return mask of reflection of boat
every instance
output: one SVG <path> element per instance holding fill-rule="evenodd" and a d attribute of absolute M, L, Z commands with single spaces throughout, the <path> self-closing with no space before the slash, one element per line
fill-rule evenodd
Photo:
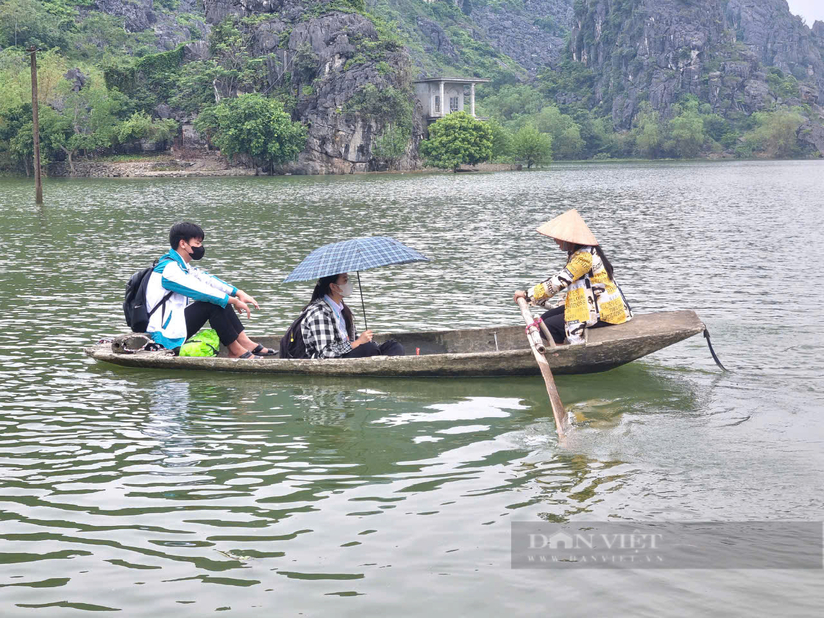
<path fill-rule="evenodd" d="M 356 359 L 298 360 L 279 359 L 239 360 L 221 356 L 205 358 L 176 357 L 167 352 L 130 351 L 142 346 L 146 341 L 143 335 L 130 334 L 86 349 L 87 355 L 97 360 L 130 367 L 172 369 L 190 369 L 252 373 L 339 376 L 418 376 L 422 377 L 532 375 L 539 373 L 522 326 L 506 326 L 496 328 L 383 334 L 375 337 L 377 342 L 392 338 L 404 345 L 408 355 L 401 357 L 376 357 Z M 564 345 L 548 349 L 546 356 L 553 372 L 561 374 L 589 373 L 608 370 L 629 362 L 702 332 L 705 327 L 693 310 L 639 315 L 624 324 L 588 330 L 588 343 L 574 346 Z M 256 337 L 266 347 L 278 348 L 279 337 Z"/>

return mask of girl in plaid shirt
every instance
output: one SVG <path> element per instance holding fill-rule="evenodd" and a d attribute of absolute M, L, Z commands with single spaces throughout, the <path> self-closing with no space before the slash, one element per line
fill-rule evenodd
<path fill-rule="evenodd" d="M 381 355 L 403 355 L 404 351 L 401 345 L 391 340 L 384 342 L 380 346 L 373 342 L 373 332 L 368 329 L 356 338 L 354 320 L 351 310 L 344 303 L 344 298 L 352 294 L 352 285 L 346 272 L 321 278 L 316 285 L 310 302 L 305 309 L 306 314 L 301 324 L 301 331 L 308 359 L 353 358 Z"/>

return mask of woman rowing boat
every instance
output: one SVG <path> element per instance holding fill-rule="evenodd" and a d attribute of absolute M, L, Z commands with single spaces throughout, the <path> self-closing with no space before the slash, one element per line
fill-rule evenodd
<path fill-rule="evenodd" d="M 571 209 L 539 227 L 538 232 L 554 239 L 559 248 L 568 253 L 567 265 L 560 272 L 526 290 L 517 290 L 514 294 L 514 300 L 525 297 L 531 304 L 543 306 L 559 291 L 567 289 L 565 304 L 549 310 L 541 316 L 556 343 L 563 343 L 576 344 L 585 343 L 585 329 L 613 324 L 620 324 L 632 319 L 632 312 L 613 276 L 613 268 L 593 234 L 575 209 Z"/>

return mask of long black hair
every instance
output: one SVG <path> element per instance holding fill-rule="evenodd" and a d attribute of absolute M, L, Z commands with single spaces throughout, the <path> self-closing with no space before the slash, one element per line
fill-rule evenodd
<path fill-rule="evenodd" d="M 304 311 L 310 305 L 325 296 L 330 294 L 330 285 L 336 282 L 340 274 L 336 274 L 320 278 L 314 288 L 310 302 L 304 307 Z M 343 318 L 344 318 L 347 330 L 350 335 L 354 335 L 354 322 L 353 315 L 349 307 L 344 303 L 342 298 L 343 309 L 341 312 Z"/>
<path fill-rule="evenodd" d="M 595 245 L 596 252 L 597 252 L 608 275 L 612 279 L 613 277 L 613 268 L 611 263 L 606 256 L 601 246 Z M 568 252 L 568 256 L 572 256 L 572 254 L 579 250 L 583 245 L 563 241 L 564 245 Z"/>

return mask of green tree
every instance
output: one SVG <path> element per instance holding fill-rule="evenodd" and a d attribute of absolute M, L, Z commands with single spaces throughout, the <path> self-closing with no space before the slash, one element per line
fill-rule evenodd
<path fill-rule="evenodd" d="M 577 158 L 581 158 L 585 159 L 594 157 L 602 151 L 608 145 L 603 138 L 601 119 L 593 116 L 589 111 L 578 109 L 570 116 L 579 127 L 579 136 L 583 143 L 581 150 Z M 603 154 L 598 158 L 608 158 L 610 154 Z M 612 135 L 612 124 L 609 131 Z"/>
<path fill-rule="evenodd" d="M 167 101 L 179 82 L 184 55 L 184 45 L 182 44 L 169 51 L 147 54 L 140 58 L 116 57 L 107 60 L 103 69 L 106 85 L 111 90 L 117 90 L 127 96 L 131 102 L 130 111 L 138 109 L 151 113 L 159 103 Z"/>
<path fill-rule="evenodd" d="M 10 150 L 10 142 L 16 136 L 23 124 L 31 119 L 31 107 L 28 105 L 18 104 L 13 106 L 7 105 L 0 109 L 0 169 L 6 168 L 10 168 L 23 162 L 14 157 Z"/>
<path fill-rule="evenodd" d="M 272 173 L 273 165 L 282 164 L 294 160 L 304 147 L 306 142 L 306 129 L 299 122 L 293 122 L 288 114 L 284 112 L 282 103 L 259 94 L 254 93 L 241 95 L 236 98 L 222 100 L 220 104 L 199 116 L 195 123 L 195 128 L 202 134 L 209 136 L 214 144 L 226 158 L 232 159 L 238 154 L 247 154 L 255 160 L 267 162 Z"/>
<path fill-rule="evenodd" d="M 356 113 L 369 120 L 374 120 L 380 123 L 393 123 L 411 129 L 413 104 L 411 91 L 390 86 L 379 88 L 375 84 L 368 83 L 354 93 L 344 106 L 344 113 Z"/>
<path fill-rule="evenodd" d="M 649 158 L 657 158 L 660 154 L 664 139 L 661 130 L 658 113 L 650 108 L 649 104 L 643 104 L 634 122 L 634 126 L 633 135 L 635 139 L 635 145 L 637 154 Z"/>
<path fill-rule="evenodd" d="M 585 143 L 581 136 L 579 125 L 574 123 L 563 131 L 559 138 L 553 140 L 554 147 L 554 155 L 561 159 L 577 159 L 582 158 Z"/>
<path fill-rule="evenodd" d="M 310 41 L 306 41 L 299 45 L 295 53 L 292 65 L 292 80 L 295 86 L 297 92 L 300 92 L 302 84 L 310 84 L 318 71 L 320 62 L 319 57 L 314 51 Z"/>
<path fill-rule="evenodd" d="M 795 98 L 799 96 L 799 86 L 797 81 L 793 75 L 785 76 L 782 70 L 776 67 L 771 67 L 767 72 L 766 81 L 775 95 L 786 99 L 791 98 Z"/>
<path fill-rule="evenodd" d="M 527 165 L 528 169 L 535 165 L 541 165 L 551 160 L 553 151 L 552 147 L 553 143 L 551 136 L 547 134 L 539 132 L 535 126 L 528 124 L 519 129 L 514 138 L 514 152 L 516 160 L 521 162 Z"/>
<path fill-rule="evenodd" d="M 694 158 L 699 154 L 705 139 L 704 124 L 698 110 L 698 100 L 694 97 L 690 97 L 681 104 L 674 105 L 675 116 L 670 122 L 671 137 L 675 145 L 675 155 L 680 158 Z"/>
<path fill-rule="evenodd" d="M 73 25 L 74 21 L 52 14 L 43 3 L 36 0 L 0 0 L 0 48 L 13 46 L 26 47 L 33 45 L 43 48 L 66 47 L 66 42 L 65 32 Z"/>
<path fill-rule="evenodd" d="M 507 121 L 525 115 L 531 115 L 536 113 L 541 109 L 544 98 L 540 92 L 530 85 L 504 85 L 498 91 L 483 98 L 479 103 L 479 108 L 483 113 Z"/>
<path fill-rule="evenodd" d="M 0 118 L 8 111 L 31 102 L 31 77 L 29 56 L 18 49 L 10 49 L 0 50 Z M 38 96 L 41 105 L 58 105 L 62 99 L 66 82 L 63 76 L 69 68 L 67 61 L 57 50 L 39 51 L 37 56 L 38 70 Z"/>
<path fill-rule="evenodd" d="M 581 127 L 587 127 L 588 131 L 587 135 L 583 137 L 586 143 L 586 155 L 603 159 L 622 156 L 619 145 L 619 141 L 616 134 L 613 129 L 612 119 L 610 117 L 594 118 Z"/>
<path fill-rule="evenodd" d="M 595 75 L 593 70 L 586 67 L 584 63 L 567 58 L 551 69 L 544 70 L 539 76 L 539 84 L 545 100 L 557 100 L 564 99 L 576 101 L 575 105 L 583 109 L 590 110 L 595 106 L 594 98 L 595 86 Z"/>
<path fill-rule="evenodd" d="M 495 161 L 507 162 L 512 160 L 513 154 L 513 136 L 511 132 L 500 124 L 496 119 L 487 121 L 491 131 L 492 143 L 492 160 Z"/>
<path fill-rule="evenodd" d="M 164 144 L 172 140 L 177 133 L 178 123 L 172 119 L 159 119 L 153 120 L 147 113 L 138 111 L 118 126 L 117 133 L 117 139 L 122 145 L 144 139 L 159 144 Z"/>
<path fill-rule="evenodd" d="M 73 91 L 66 81 L 63 86 L 66 91 L 62 104 L 61 121 L 57 124 L 53 137 L 53 143 L 65 153 L 69 164 L 71 175 L 76 174 L 72 158 L 80 151 L 89 152 L 115 145 L 118 140 L 118 115 L 124 104 L 123 97 L 116 92 L 111 95 L 104 86 L 89 81 L 80 91 Z"/>
<path fill-rule="evenodd" d="M 385 163 L 390 170 L 396 169 L 399 162 L 406 152 L 406 149 L 409 142 L 410 134 L 409 130 L 393 124 L 388 124 L 380 137 L 373 143 L 372 152 L 375 158 Z"/>
<path fill-rule="evenodd" d="M 30 176 L 30 165 L 33 161 L 33 125 L 31 119 L 27 122 L 24 122 L 16 132 L 9 139 L 7 145 L 8 152 L 13 162 L 24 168 L 27 177 Z M 44 152 L 41 152 L 41 165 L 49 159 Z"/>
<path fill-rule="evenodd" d="M 409 89 L 386 86 L 379 88 L 370 83 L 359 89 L 345 104 L 344 112 L 350 114 L 358 114 L 362 119 L 373 122 L 378 126 L 379 137 L 372 143 L 372 154 L 374 158 L 385 163 L 389 169 L 394 169 L 405 153 L 412 131 L 413 95 Z"/>
<path fill-rule="evenodd" d="M 181 68 L 180 74 L 175 84 L 173 92 L 169 99 L 169 104 L 173 107 L 189 113 L 196 113 L 210 106 L 220 102 L 220 95 L 216 96 L 217 79 L 223 71 L 217 67 L 214 59 L 198 60 L 185 63 Z"/>
<path fill-rule="evenodd" d="M 748 132 L 743 136 L 745 151 L 760 152 L 772 157 L 790 157 L 797 156 L 800 150 L 797 138 L 797 132 L 806 119 L 799 113 L 798 108 L 781 108 L 772 112 L 755 112 L 752 117 L 756 125 L 754 129 Z"/>
<path fill-rule="evenodd" d="M 125 29 L 124 18 L 111 15 L 96 11 L 90 11 L 75 26 L 73 30 L 67 33 L 68 47 L 73 58 L 85 58 L 93 61 L 106 57 L 122 55 L 137 55 L 143 50 L 149 49 L 157 52 L 155 45 L 156 36 L 153 28 L 142 32 L 130 32 Z"/>
<path fill-rule="evenodd" d="M 420 150 L 428 164 L 439 168 L 456 170 L 462 165 L 475 165 L 481 162 L 489 160 L 492 155 L 492 131 L 486 123 L 475 118 L 464 112 L 453 112 L 435 122 L 429 129 L 429 138 L 421 143 Z"/>
<path fill-rule="evenodd" d="M 222 97 L 232 97 L 238 93 L 262 90 L 267 87 L 266 57 L 255 57 L 252 48 L 255 29 L 244 28 L 237 16 L 230 16 L 213 28 L 209 38 L 210 53 L 212 57 L 209 70 L 215 92 L 216 104 Z"/>
<path fill-rule="evenodd" d="M 715 141 L 721 143 L 725 134 L 731 131 L 729 122 L 717 114 L 710 113 L 702 116 L 703 128 L 706 135 Z"/>
<path fill-rule="evenodd" d="M 569 116 L 563 113 L 555 106 L 545 106 L 534 118 L 534 123 L 537 130 L 541 133 L 548 133 L 552 139 L 554 159 L 576 159 L 582 156 L 585 144 L 580 132 L 581 127 Z"/>
<path fill-rule="evenodd" d="M 30 104 L 20 107 L 21 114 L 15 120 L 16 127 L 7 132 L 8 140 L 6 147 L 12 161 L 22 168 L 29 177 L 33 164 L 33 126 Z M 39 126 L 41 165 L 46 167 L 59 153 L 60 149 L 58 145 L 70 129 L 64 119 L 54 110 L 48 106 L 42 106 L 39 111 Z"/>

